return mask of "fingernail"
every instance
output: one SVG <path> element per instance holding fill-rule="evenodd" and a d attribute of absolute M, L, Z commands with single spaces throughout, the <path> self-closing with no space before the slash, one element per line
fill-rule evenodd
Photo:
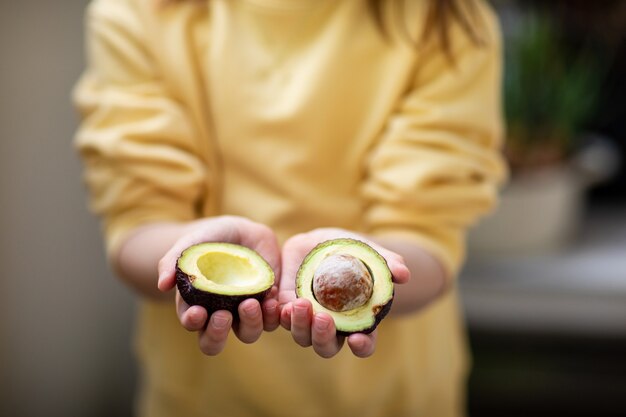
<path fill-rule="evenodd" d="M 246 307 L 245 306 L 244 310 L 247 316 L 251 318 L 256 318 L 258 315 L 258 310 L 255 305 L 250 305 Z"/>
<path fill-rule="evenodd" d="M 292 309 L 292 305 L 290 304 L 283 304 L 278 306 L 281 317 L 285 317 L 285 319 L 290 319 L 292 316 L 293 311 Z"/>
<path fill-rule="evenodd" d="M 278 306 L 276 302 L 275 301 L 273 302 L 269 301 L 271 302 L 267 302 L 264 306 L 266 313 L 270 314 L 275 313 L 276 309 Z"/>
<path fill-rule="evenodd" d="M 365 344 L 363 340 L 359 340 L 355 342 L 352 342 L 352 347 L 357 350 L 362 350 L 365 346 Z"/>
<path fill-rule="evenodd" d="M 216 316 L 214 315 L 211 319 L 213 327 L 219 329 L 223 329 L 229 326 L 230 320 L 229 318 L 221 316 Z"/>
<path fill-rule="evenodd" d="M 308 308 L 305 306 L 295 305 L 293 309 L 294 309 L 294 312 L 297 316 L 304 317 L 306 316 L 308 312 Z"/>
<path fill-rule="evenodd" d="M 197 314 L 190 314 L 189 320 L 191 321 L 191 324 L 197 325 L 195 324 L 200 324 L 200 316 Z"/>
<path fill-rule="evenodd" d="M 314 325 L 317 331 L 324 331 L 328 329 L 330 327 L 330 323 L 327 319 L 316 316 L 315 323 Z"/>

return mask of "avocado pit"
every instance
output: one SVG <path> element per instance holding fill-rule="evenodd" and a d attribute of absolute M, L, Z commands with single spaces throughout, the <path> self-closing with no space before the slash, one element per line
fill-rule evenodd
<path fill-rule="evenodd" d="M 342 312 L 354 309 L 365 305 L 372 295 L 373 291 L 373 279 L 367 267 L 356 257 L 346 254 L 331 254 L 324 259 L 315 271 L 312 284 L 314 297 L 322 306 L 333 311 Z"/>

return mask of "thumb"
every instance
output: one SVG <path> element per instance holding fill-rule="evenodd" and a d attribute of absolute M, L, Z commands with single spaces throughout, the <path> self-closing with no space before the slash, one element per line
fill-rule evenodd
<path fill-rule="evenodd" d="M 166 292 L 172 289 L 175 285 L 175 267 L 177 259 L 177 255 L 172 253 L 171 249 L 158 263 L 158 279 L 157 286 L 160 291 Z"/>

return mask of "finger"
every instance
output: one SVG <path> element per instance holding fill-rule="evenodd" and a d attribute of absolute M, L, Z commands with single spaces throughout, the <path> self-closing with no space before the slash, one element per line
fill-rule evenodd
<path fill-rule="evenodd" d="M 232 314 L 229 312 L 224 310 L 220 310 L 211 315 L 211 317 L 205 330 L 199 333 L 199 345 L 200 349 L 204 354 L 212 356 L 219 354 L 224 348 L 226 344 L 229 331 L 230 331 L 232 323 Z"/>
<path fill-rule="evenodd" d="M 240 340 L 245 343 L 252 343 L 259 339 L 263 331 L 264 326 L 261 306 L 256 299 L 247 299 L 238 306 L 239 320 L 234 329 L 235 333 Z"/>
<path fill-rule="evenodd" d="M 387 249 L 373 242 L 368 241 L 367 243 L 381 255 L 385 259 L 392 274 L 393 282 L 400 284 L 407 283 L 410 279 L 411 274 L 403 257 L 397 253 Z"/>
<path fill-rule="evenodd" d="M 195 239 L 193 240 L 180 240 L 173 245 L 171 249 L 158 261 L 158 279 L 157 286 L 160 291 L 166 292 L 172 289 L 176 284 L 176 268 L 178 259 L 186 248 L 197 243 L 201 243 L 202 239 Z"/>
<path fill-rule="evenodd" d="M 291 331 L 293 339 L 301 346 L 306 347 L 311 346 L 312 342 L 311 337 L 312 307 L 311 303 L 307 300 L 299 299 L 293 302 L 291 321 Z"/>
<path fill-rule="evenodd" d="M 191 331 L 199 331 L 203 329 L 205 325 L 208 318 L 208 314 L 206 310 L 202 307 L 198 306 L 192 306 L 180 316 L 180 321 L 182 325 L 186 330 Z"/>
<path fill-rule="evenodd" d="M 266 300 L 262 303 L 263 321 L 263 329 L 266 331 L 272 331 L 276 329 L 280 324 L 280 311 L 278 302 L 275 298 L 271 298 Z"/>
<path fill-rule="evenodd" d="M 282 257 L 282 268 L 278 299 L 281 304 L 292 302 L 296 299 L 295 284 L 297 272 L 305 256 L 313 247 L 306 234 L 300 234 L 294 236 L 287 240 L 283 246 Z"/>
<path fill-rule="evenodd" d="M 264 298 L 262 302 L 263 303 L 268 302 L 266 301 L 272 300 L 277 301 L 277 306 L 278 304 L 278 297 L 279 289 L 277 285 L 273 285 L 270 290 Z"/>
<path fill-rule="evenodd" d="M 176 284 L 176 268 L 178 259 L 186 248 L 195 244 L 211 240 L 209 236 L 203 238 L 200 236 L 187 235 L 176 242 L 159 261 L 158 266 L 158 281 L 157 286 L 160 291 L 166 292 L 172 289 Z M 205 224 L 209 224 L 208 220 Z"/>
<path fill-rule="evenodd" d="M 312 327 L 312 346 L 317 354 L 324 358 L 330 358 L 336 355 L 340 350 L 344 342 L 344 337 L 337 337 L 336 330 L 333 319 L 328 314 L 318 313 L 313 316 Z"/>
<path fill-rule="evenodd" d="M 182 326 L 189 331 L 198 331 L 204 328 L 205 325 L 208 318 L 208 313 L 202 306 L 189 306 L 182 298 L 178 292 L 176 294 L 176 307 L 177 315 Z"/>
<path fill-rule="evenodd" d="M 370 356 L 374 353 L 376 344 L 376 336 L 377 332 L 375 331 L 369 334 L 358 333 L 352 334 L 348 337 L 348 345 L 355 356 L 362 358 L 365 358 Z"/>
<path fill-rule="evenodd" d="M 411 274 L 409 269 L 404 262 L 395 262 L 391 261 L 393 262 L 388 262 L 389 268 L 392 274 L 392 278 L 394 283 L 400 284 L 404 284 L 410 281 Z"/>
<path fill-rule="evenodd" d="M 280 317 L 280 323 L 282 327 L 289 331 L 291 330 L 291 320 L 292 312 L 293 308 L 292 303 L 288 303 L 281 306 L 279 303 Z"/>
<path fill-rule="evenodd" d="M 168 251 L 168 253 L 159 261 L 158 266 L 158 279 L 157 286 L 160 291 L 165 292 L 171 290 L 175 285 L 175 266 L 177 258 L 170 253 L 172 251 Z"/>
<path fill-rule="evenodd" d="M 281 309 L 277 300 L 278 296 L 278 288 L 275 284 L 270 291 L 261 304 L 263 315 L 264 330 L 268 331 L 272 331 L 276 329 L 280 324 L 280 319 Z"/>

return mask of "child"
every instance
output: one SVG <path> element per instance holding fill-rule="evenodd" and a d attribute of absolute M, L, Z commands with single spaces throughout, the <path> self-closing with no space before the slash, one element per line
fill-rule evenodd
<path fill-rule="evenodd" d="M 136 344 L 142 375 L 137 414 L 143 416 L 462 416 L 467 363 L 455 281 L 462 259 L 465 229 L 495 204 L 497 186 L 505 174 L 500 154 L 500 45 L 496 19 L 483 1 L 436 0 L 376 1 L 354 0 L 182 0 L 163 3 L 155 0 L 95 0 L 88 12 L 89 66 L 74 95 L 84 119 L 75 140 L 83 158 L 94 211 L 103 217 L 109 257 L 120 278 L 142 295 Z M 312 313 L 310 302 L 294 298 L 295 272 L 306 253 L 320 242 L 343 235 L 371 242 L 387 260 L 397 283 L 393 311 L 374 333 L 338 337 L 329 315 Z M 224 310 L 209 316 L 202 307 L 186 305 L 174 289 L 175 260 L 186 246 L 203 241 L 234 242 L 256 249 L 271 265 L 277 277 L 275 288 L 262 303 L 249 298 L 239 306 L 239 320 Z"/>

